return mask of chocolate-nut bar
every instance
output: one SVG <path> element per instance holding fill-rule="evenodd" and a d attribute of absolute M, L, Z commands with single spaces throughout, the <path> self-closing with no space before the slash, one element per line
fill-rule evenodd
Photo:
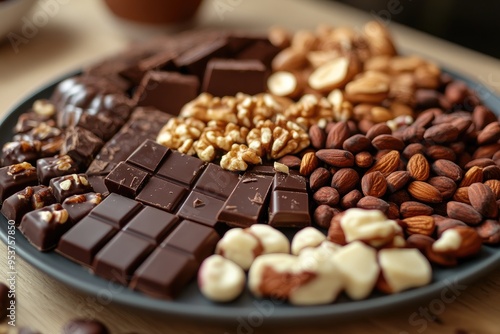
<path fill-rule="evenodd" d="M 5 199 L 2 205 L 1 212 L 7 220 L 14 220 L 17 226 L 25 214 L 33 210 L 38 209 L 56 203 L 56 200 L 53 194 L 52 188 L 42 185 L 38 186 L 29 186 Z"/>
<path fill-rule="evenodd" d="M 34 164 L 37 159 L 41 157 L 41 142 L 37 140 L 24 140 L 20 141 L 15 141 L 9 142 L 3 145 L 2 150 L 2 166 L 7 166 L 21 163 L 25 162 Z"/>
<path fill-rule="evenodd" d="M 36 186 L 38 183 L 36 170 L 37 169 L 27 162 L 23 162 L 21 163 L 12 165 L 0 168 L 0 203 L 2 203 L 6 198 L 23 189 L 28 186 Z"/>
<path fill-rule="evenodd" d="M 78 127 L 71 128 L 67 130 L 64 142 L 61 148 L 61 155 L 68 155 L 83 168 L 86 168 L 92 161 L 94 157 L 100 150 L 104 143 L 101 139 L 88 130 L 77 126 Z"/>
<path fill-rule="evenodd" d="M 87 193 L 93 191 L 92 187 L 89 182 L 85 174 L 71 174 L 51 179 L 50 186 L 52 189 L 55 197 L 58 202 L 61 203 L 67 198 L 74 195 Z"/>
<path fill-rule="evenodd" d="M 32 245 L 41 251 L 46 251 L 55 247 L 59 241 L 60 237 L 69 230 L 73 226 L 69 220 L 68 212 L 58 203 L 28 213 L 24 216 L 19 226 L 19 229 Z"/>
<path fill-rule="evenodd" d="M 100 193 L 90 192 L 89 193 L 73 195 L 65 199 L 61 206 L 67 210 L 69 217 L 70 221 L 74 224 L 78 222 L 90 213 L 90 211 L 102 202 L 102 196 Z"/>
<path fill-rule="evenodd" d="M 37 167 L 37 174 L 39 182 L 44 185 L 49 185 L 50 179 L 70 174 L 78 173 L 79 169 L 77 164 L 71 157 L 67 155 L 62 155 L 64 156 L 59 156 L 44 158 L 37 160 L 36 169 Z"/>

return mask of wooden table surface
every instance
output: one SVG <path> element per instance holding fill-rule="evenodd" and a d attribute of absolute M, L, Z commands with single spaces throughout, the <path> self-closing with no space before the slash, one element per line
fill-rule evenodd
<path fill-rule="evenodd" d="M 72 1 L 52 1 L 58 5 L 47 25 L 40 29 L 15 51 L 8 41 L 0 45 L 0 114 L 5 113 L 24 96 L 38 87 L 62 74 L 121 49 L 133 38 L 140 38 L 154 32 L 148 30 L 139 32 L 114 19 L 99 0 Z M 264 321 L 262 325 L 254 328 L 240 325 L 237 319 L 229 325 L 205 324 L 192 320 L 173 319 L 113 304 L 103 306 L 96 300 L 62 284 L 32 267 L 18 257 L 16 264 L 17 274 L 17 326 L 31 326 L 46 334 L 59 333 L 61 326 L 71 318 L 86 316 L 93 316 L 105 322 L 114 333 L 251 333 L 278 331 Z M 499 319 L 500 311 L 500 268 L 485 277 L 459 290 L 453 301 L 442 302 L 443 297 L 365 318 L 337 323 L 322 324 L 306 323 L 285 329 L 287 333 L 451 333 L 500 333 Z M 216 27 L 235 27 L 256 30 L 262 30 L 271 25 L 278 24 L 293 29 L 314 27 L 318 22 L 358 27 L 375 17 L 332 2 L 296 0 L 206 0 L 196 21 L 197 26 Z M 392 30 L 398 44 L 404 50 L 418 52 L 463 73 L 495 90 L 500 91 L 500 61 L 398 25 L 392 22 L 386 22 Z M 7 269 L 5 244 L 0 243 L 0 254 L 4 254 L 0 262 L 0 280 L 5 281 Z M 42 9 L 37 5 L 30 17 Z M 226 12 L 217 11 L 222 5 Z M 426 312 L 432 309 L 436 314 Z"/>

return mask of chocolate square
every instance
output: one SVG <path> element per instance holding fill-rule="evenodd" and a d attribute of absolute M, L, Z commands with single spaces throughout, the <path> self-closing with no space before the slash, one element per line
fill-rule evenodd
<path fill-rule="evenodd" d="M 93 191 L 93 190 L 85 174 L 72 174 L 50 179 L 50 186 L 53 190 L 54 195 L 57 201 L 61 203 L 67 198 L 73 195 L 82 194 Z"/>
<path fill-rule="evenodd" d="M 156 245 L 160 243 L 178 222 L 178 217 L 169 213 L 152 207 L 146 206 L 143 210 L 138 213 L 135 217 L 131 219 L 129 223 L 125 226 L 124 231 L 135 234 L 148 240 Z"/>
<path fill-rule="evenodd" d="M 190 187 L 202 171 L 206 164 L 201 160 L 197 158 L 174 151 L 168 156 L 165 162 L 161 165 L 156 175 L 167 178 L 175 182 L 179 182 L 186 185 Z"/>
<path fill-rule="evenodd" d="M 41 184 L 48 185 L 51 179 L 65 175 L 78 173 L 79 169 L 77 164 L 71 157 L 67 155 L 63 155 L 63 156 L 38 159 L 36 169 L 37 167 L 37 171 L 38 179 Z"/>
<path fill-rule="evenodd" d="M 196 183 L 194 190 L 205 194 L 210 196 L 217 197 L 224 200 L 229 196 L 238 183 L 241 176 L 237 173 L 225 170 L 218 165 L 211 163 L 209 163 Z"/>
<path fill-rule="evenodd" d="M 223 206 L 225 201 L 205 195 L 195 191 L 192 191 L 184 202 L 179 210 L 178 215 L 183 218 L 197 222 L 211 227 L 215 227 L 217 223 L 217 217 L 218 213 Z"/>
<path fill-rule="evenodd" d="M 16 164 L 9 166 L 0 168 L 0 204 L 8 197 L 12 195 L 17 192 L 22 190 L 28 186 L 34 186 L 38 184 L 38 181 L 35 167 L 26 162 L 23 163 Z"/>
<path fill-rule="evenodd" d="M 140 191 L 146 182 L 149 176 L 147 172 L 128 164 L 124 162 L 120 162 L 105 178 L 105 184 L 108 190 L 111 192 L 117 193 L 127 197 L 134 198 Z"/>
<path fill-rule="evenodd" d="M 309 201 L 307 193 L 303 192 L 282 191 L 278 190 L 273 192 L 271 197 L 269 217 L 269 225 L 276 227 L 304 227 L 312 225 L 309 212 Z"/>
<path fill-rule="evenodd" d="M 91 211 L 91 216 L 100 218 L 102 221 L 107 223 L 117 228 L 122 228 L 142 207 L 142 205 L 136 201 L 120 195 L 112 193 L 99 205 Z"/>
<path fill-rule="evenodd" d="M 146 140 L 128 157 L 127 162 L 135 165 L 141 168 L 146 170 L 153 174 L 168 153 L 169 153 L 169 149 L 159 144 L 152 140 Z"/>
<path fill-rule="evenodd" d="M 136 198 L 136 200 L 148 205 L 170 212 L 174 212 L 185 196 L 187 189 L 168 181 L 166 181 L 153 176 Z"/>
<path fill-rule="evenodd" d="M 62 205 L 67 211 L 71 222 L 76 223 L 89 214 L 97 205 L 101 203 L 102 199 L 102 195 L 99 193 L 90 192 L 85 194 L 75 195 L 71 196 L 64 200 Z"/>

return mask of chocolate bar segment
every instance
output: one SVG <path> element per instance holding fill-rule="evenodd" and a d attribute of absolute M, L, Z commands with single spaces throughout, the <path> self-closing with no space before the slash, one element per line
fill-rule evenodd
<path fill-rule="evenodd" d="M 197 262 L 192 255 L 170 248 L 157 248 L 148 258 L 136 271 L 129 286 L 133 289 L 154 297 L 159 298 L 173 299 L 177 296 L 185 285 L 191 281 L 196 274 L 198 267 Z"/>
<path fill-rule="evenodd" d="M 110 194 L 105 200 L 92 211 L 90 215 L 100 219 L 104 222 L 117 228 L 121 228 L 127 224 L 131 218 L 137 214 L 142 207 L 142 205 L 136 201 L 130 199 L 116 194 Z"/>
<path fill-rule="evenodd" d="M 267 87 L 267 69 L 260 61 L 252 59 L 237 60 L 229 59 L 211 59 L 207 65 L 204 80 L 203 91 L 219 97 L 228 96 L 233 96 L 240 92 L 251 95 L 259 94 L 266 91 Z"/>
<path fill-rule="evenodd" d="M 169 149 L 163 146 L 158 144 L 152 140 L 146 140 L 128 157 L 127 162 L 128 163 L 135 165 L 153 174 L 167 155 L 169 153 Z"/>
<path fill-rule="evenodd" d="M 37 159 L 41 157 L 41 142 L 37 140 L 22 140 L 20 141 L 15 141 L 9 142 L 3 145 L 2 152 L 2 165 L 7 166 L 21 163 L 26 162 L 31 163 L 35 163 Z"/>
<path fill-rule="evenodd" d="M 81 127 L 75 127 L 67 130 L 65 140 L 61 148 L 61 155 L 68 155 L 81 166 L 85 168 L 90 164 L 94 157 L 99 151 L 104 144 L 101 139 L 88 130 Z"/>
<path fill-rule="evenodd" d="M 162 242 L 166 236 L 175 226 L 179 220 L 177 216 L 164 211 L 152 207 L 146 206 L 133 218 L 130 221 L 123 230 L 126 232 L 134 234 L 147 240 L 156 245 Z"/>
<path fill-rule="evenodd" d="M 168 158 L 160 167 L 158 171 L 158 176 L 164 177 L 173 181 L 181 183 L 189 187 L 192 186 L 197 177 L 198 177 L 206 165 L 207 164 L 195 157 L 179 153 L 180 152 L 173 151 L 168 157 Z"/>
<path fill-rule="evenodd" d="M 109 224 L 104 223 L 88 215 L 61 237 L 57 249 L 57 251 L 64 256 L 74 261 L 86 266 L 90 266 L 96 253 L 117 233 L 117 230 Z"/>
<path fill-rule="evenodd" d="M 67 198 L 74 195 L 87 193 L 88 192 L 92 192 L 93 190 L 85 174 L 71 174 L 51 179 L 50 186 L 52 189 L 55 197 L 58 202 L 61 203 Z"/>
<path fill-rule="evenodd" d="M 136 63 L 122 70 L 121 70 L 119 74 L 129 80 L 136 85 L 139 85 L 145 74 L 150 71 L 171 71 L 175 70 L 175 66 L 173 60 L 176 56 L 176 52 L 165 51 L 140 60 Z"/>
<path fill-rule="evenodd" d="M 182 218 L 206 225 L 210 227 L 214 227 L 218 224 L 217 217 L 218 213 L 222 208 L 224 204 L 224 201 L 213 197 L 208 196 L 198 192 L 194 191 L 189 194 L 189 195 L 180 208 L 177 214 Z"/>
<path fill-rule="evenodd" d="M 152 177 L 139 194 L 136 199 L 144 204 L 149 205 L 168 212 L 175 212 L 179 204 L 184 198 L 187 192 L 186 188 L 156 177 Z"/>
<path fill-rule="evenodd" d="M 144 77 L 139 87 L 134 95 L 134 99 L 139 106 L 147 106 L 154 107 L 167 113 L 174 115 L 178 115 L 184 105 L 195 98 L 198 94 L 200 84 L 198 77 L 191 75 L 184 75 L 179 73 L 171 72 L 149 71 Z"/>
<path fill-rule="evenodd" d="M 19 226 L 19 230 L 21 231 L 31 244 L 41 251 L 46 251 L 55 247 L 62 235 L 68 231 L 72 226 L 66 210 L 59 204 L 53 204 L 53 205 L 46 207 L 27 213 L 23 218 Z"/>
<path fill-rule="evenodd" d="M 71 196 L 64 200 L 62 204 L 63 208 L 67 210 L 69 217 L 70 221 L 74 224 L 78 222 L 90 213 L 96 206 L 102 202 L 102 196 L 100 193 L 88 192 L 90 193 L 75 195 Z"/>
<path fill-rule="evenodd" d="M 213 228 L 196 223 L 188 220 L 184 220 L 179 225 L 166 239 L 159 247 L 172 247 L 193 255 L 199 264 L 207 257 L 213 254 L 216 244 L 220 238 Z"/>
<path fill-rule="evenodd" d="M 124 232 L 120 232 L 104 247 L 98 252 L 94 259 L 93 266 L 93 272 L 97 275 L 112 281 L 118 282 L 122 284 L 127 285 L 134 271 L 142 262 L 155 248 L 153 244 L 144 239 Z"/>
<path fill-rule="evenodd" d="M 107 188 L 110 192 L 114 192 L 132 198 L 136 197 L 149 177 L 148 173 L 138 168 L 134 167 L 130 165 L 125 162 L 120 162 L 106 177 L 104 181 Z"/>
<path fill-rule="evenodd" d="M 1 213 L 5 216 L 7 220 L 14 220 L 17 226 L 25 214 L 33 210 L 56 203 L 56 201 L 51 188 L 42 185 L 33 187 L 29 186 L 22 190 L 8 197 L 2 204 Z"/>
<path fill-rule="evenodd" d="M 246 172 L 225 203 L 218 215 L 218 220 L 224 222 L 229 226 L 234 227 L 247 227 L 253 224 L 259 223 L 265 220 L 264 213 L 268 202 L 269 194 L 273 181 L 273 177 L 269 175 L 259 174 L 252 172 Z"/>
<path fill-rule="evenodd" d="M 79 169 L 77 164 L 71 157 L 67 155 L 63 155 L 63 156 L 38 159 L 36 168 L 39 182 L 44 185 L 49 185 L 50 179 L 70 174 L 78 173 Z"/>
<path fill-rule="evenodd" d="M 0 168 L 0 203 L 4 201 L 8 197 L 12 195 L 17 192 L 22 190 L 28 186 L 34 186 L 38 184 L 36 172 L 36 168 L 29 163 L 25 162 L 16 164 L 5 167 Z"/>
<path fill-rule="evenodd" d="M 240 180 L 240 175 L 237 173 L 225 170 L 218 165 L 211 163 L 209 163 L 196 183 L 194 190 L 198 191 L 210 196 L 219 198 L 224 200 L 227 199 Z"/>

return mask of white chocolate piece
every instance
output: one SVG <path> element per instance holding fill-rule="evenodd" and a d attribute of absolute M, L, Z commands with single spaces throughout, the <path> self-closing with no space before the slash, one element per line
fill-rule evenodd
<path fill-rule="evenodd" d="M 326 240 L 326 236 L 322 232 L 317 229 L 313 227 L 306 227 L 295 234 L 293 239 L 291 245 L 292 254 L 297 255 L 304 249 L 310 247 L 315 247 L 319 246 L 322 242 Z"/>
<path fill-rule="evenodd" d="M 400 226 L 393 220 L 388 220 L 382 212 L 378 210 L 366 210 L 353 208 L 346 211 L 342 217 L 340 223 L 346 239 L 347 243 L 357 240 L 369 241 L 372 240 L 374 241 L 369 243 L 375 246 L 380 246 L 380 242 L 392 236 L 401 231 Z"/>
<path fill-rule="evenodd" d="M 259 256 L 254 262 L 251 267 L 248 273 L 248 286 L 253 295 L 257 297 L 262 297 L 261 287 L 262 279 L 264 271 L 267 267 L 271 267 L 275 271 L 279 273 L 283 273 L 294 272 L 294 267 L 296 267 L 297 257 L 290 254 L 276 253 L 278 254 L 267 254 Z"/>
<path fill-rule="evenodd" d="M 379 273 L 379 268 L 376 256 L 376 250 L 360 241 L 355 241 L 343 247 L 334 254 L 334 259 L 342 277 L 345 285 L 345 289 L 347 294 L 351 299 L 358 300 L 366 298 L 372 291 L 377 281 Z"/>
<path fill-rule="evenodd" d="M 255 224 L 246 229 L 247 230 L 256 237 L 258 238 L 262 245 L 263 249 L 263 254 L 278 253 L 290 253 L 290 243 L 287 237 L 283 233 L 276 229 L 268 225 L 262 224 Z"/>
<path fill-rule="evenodd" d="M 242 292 L 245 286 L 246 278 L 243 269 L 231 261 L 219 255 L 212 255 L 203 261 L 198 272 L 198 285 L 202 294 L 207 298 L 213 301 L 220 302 L 228 302 L 237 298 Z"/>
<path fill-rule="evenodd" d="M 431 266 L 428 261 L 418 249 L 399 249 L 383 249 L 378 252 L 378 260 L 383 276 L 394 294 L 395 293 L 411 288 L 427 285 L 432 280 L 432 271 Z"/>
<path fill-rule="evenodd" d="M 438 240 L 435 241 L 432 246 L 432 250 L 436 252 L 444 252 L 455 251 L 459 249 L 462 242 L 462 238 L 459 232 L 453 229 L 449 229 L 444 231 Z"/>
<path fill-rule="evenodd" d="M 261 243 L 253 234 L 245 232 L 242 228 L 233 228 L 225 233 L 222 239 L 217 244 L 215 253 L 221 255 L 237 264 L 244 270 L 248 270 L 256 257 L 262 253 L 262 247 Z"/>
<path fill-rule="evenodd" d="M 332 303 L 337 297 L 342 290 L 344 286 L 339 270 L 333 260 L 333 254 L 331 248 L 325 247 L 319 247 L 315 248 L 305 248 L 298 257 L 298 262 L 299 272 L 312 272 L 317 275 L 310 281 L 294 290 L 289 297 L 289 303 L 296 305 L 316 305 Z"/>

